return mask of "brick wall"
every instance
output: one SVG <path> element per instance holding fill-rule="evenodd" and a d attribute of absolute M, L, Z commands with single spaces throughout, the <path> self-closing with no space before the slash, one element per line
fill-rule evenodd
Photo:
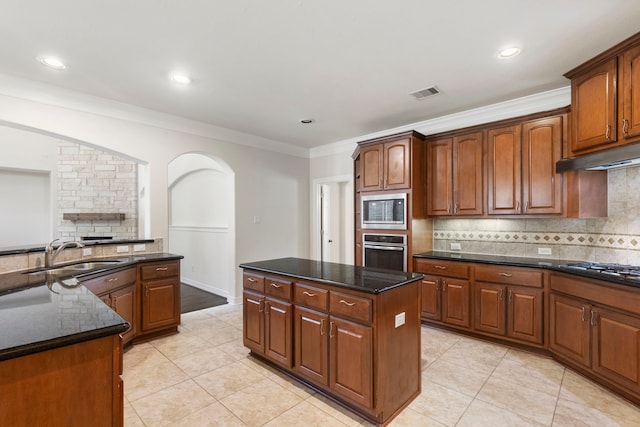
<path fill-rule="evenodd" d="M 116 239 L 138 239 L 137 163 L 87 146 L 61 141 L 58 146 L 57 190 L 58 196 L 58 234 L 62 240 L 79 240 L 83 237 L 112 237 Z M 63 219 L 63 213 L 125 213 L 125 219 L 121 221 L 71 221 Z"/>

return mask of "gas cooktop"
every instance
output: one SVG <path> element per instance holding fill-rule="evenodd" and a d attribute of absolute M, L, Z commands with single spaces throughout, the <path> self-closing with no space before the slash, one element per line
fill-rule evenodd
<path fill-rule="evenodd" d="M 609 263 L 576 262 L 578 263 L 570 263 L 559 266 L 564 269 L 581 270 L 596 275 L 600 274 L 613 276 L 622 279 L 640 282 L 640 266 L 634 266 L 621 264 Z"/>

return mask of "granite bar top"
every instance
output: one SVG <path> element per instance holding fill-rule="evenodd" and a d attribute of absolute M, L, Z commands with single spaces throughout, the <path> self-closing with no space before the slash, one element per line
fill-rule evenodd
<path fill-rule="evenodd" d="M 534 268 L 541 268 L 584 277 L 640 288 L 640 281 L 626 278 L 623 276 L 615 276 L 596 272 L 588 270 L 582 270 L 568 267 L 569 264 L 582 263 L 586 261 L 576 260 L 550 259 L 523 257 L 515 257 L 495 255 L 478 254 L 458 252 L 434 251 L 430 251 L 413 255 L 414 258 L 422 258 L 448 260 L 453 260 L 477 263 Z M 636 268 L 640 271 L 640 266 Z"/>
<path fill-rule="evenodd" d="M 0 361 L 102 337 L 122 333 L 128 329 L 129 324 L 91 292 L 82 285 L 82 280 L 128 267 L 141 263 L 184 258 L 183 256 L 167 253 L 150 253 L 104 258 L 97 258 L 90 261 L 119 260 L 115 264 L 86 271 L 65 273 L 52 275 L 40 270 L 28 270 L 0 274 Z"/>
<path fill-rule="evenodd" d="M 298 258 L 281 258 L 276 259 L 240 264 L 241 268 L 248 269 L 291 277 L 295 279 L 309 280 L 368 293 L 376 294 L 423 279 L 422 274 L 382 269 L 378 269 Z"/>

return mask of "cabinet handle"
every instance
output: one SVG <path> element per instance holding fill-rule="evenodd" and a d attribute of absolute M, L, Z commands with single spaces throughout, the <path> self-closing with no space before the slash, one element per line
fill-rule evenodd
<path fill-rule="evenodd" d="M 509 302 L 512 302 L 513 300 L 513 291 L 509 290 Z"/>
<path fill-rule="evenodd" d="M 446 291 L 446 281 L 442 280 L 441 285 L 441 291 L 444 292 Z"/>
<path fill-rule="evenodd" d="M 324 334 L 324 319 L 321 319 L 320 326 L 320 333 L 322 337 Z"/>
<path fill-rule="evenodd" d="M 438 269 L 442 270 L 446 270 L 447 267 L 445 266 L 436 265 L 435 268 Z"/>
<path fill-rule="evenodd" d="M 310 297 L 315 297 L 316 295 L 316 294 L 308 292 L 309 291 L 304 291 L 303 294 Z"/>
<path fill-rule="evenodd" d="M 264 306 L 265 314 L 268 315 L 269 315 L 270 311 L 270 307 L 269 303 L 265 301 Z"/>
<path fill-rule="evenodd" d="M 586 320 L 585 315 L 586 307 L 583 306 L 581 310 L 581 320 L 584 322 Z"/>
<path fill-rule="evenodd" d="M 109 282 L 109 283 L 118 281 L 118 277 L 114 277 L 116 278 L 111 278 L 106 281 Z"/>
<path fill-rule="evenodd" d="M 451 204 L 448 204 L 447 207 L 447 213 L 450 214 L 451 212 Z"/>
<path fill-rule="evenodd" d="M 499 294 L 499 300 L 502 301 L 503 301 L 503 291 L 504 293 L 503 289 L 500 289 Z"/>
<path fill-rule="evenodd" d="M 249 277 L 248 276 L 247 281 L 248 281 L 252 283 L 258 282 L 256 281 L 258 280 L 250 277 Z"/>
<path fill-rule="evenodd" d="M 454 213 L 455 215 L 458 211 L 458 205 L 456 202 L 454 205 Z"/>
<path fill-rule="evenodd" d="M 110 299 L 113 310 L 117 311 L 117 298 L 112 298 L 114 299 Z"/>
<path fill-rule="evenodd" d="M 283 286 L 272 282 L 270 285 L 271 286 L 275 288 L 280 288 Z"/>
<path fill-rule="evenodd" d="M 334 322 L 330 322 L 330 329 L 329 334 L 330 338 L 334 338 L 333 330 L 334 326 Z"/>
<path fill-rule="evenodd" d="M 607 125 L 606 131 L 605 135 L 606 139 L 610 139 L 611 133 L 611 125 Z"/>
<path fill-rule="evenodd" d="M 519 212 L 520 212 L 520 201 L 517 201 L 516 204 L 516 211 Z"/>
<path fill-rule="evenodd" d="M 350 303 L 346 301 L 343 299 L 342 298 L 339 302 L 346 305 L 351 307 L 352 306 L 356 305 L 356 303 Z"/>
<path fill-rule="evenodd" d="M 624 135 L 627 136 L 628 136 L 628 129 L 629 121 L 626 119 L 623 120 L 623 125 L 622 130 Z"/>
<path fill-rule="evenodd" d="M 145 286 L 145 297 L 148 297 L 149 293 L 149 289 L 148 286 Z"/>
<path fill-rule="evenodd" d="M 525 203 L 524 211 L 527 212 L 529 209 L 529 203 L 528 201 L 526 202 Z"/>
<path fill-rule="evenodd" d="M 596 317 L 596 312 L 592 310 L 591 313 L 590 324 L 591 326 L 595 326 L 597 324 Z"/>
<path fill-rule="evenodd" d="M 501 272 L 497 275 L 504 277 L 512 277 L 512 274 Z"/>
<path fill-rule="evenodd" d="M 259 311 L 260 313 L 264 312 L 264 301 L 260 301 L 259 304 Z"/>
<path fill-rule="evenodd" d="M 166 267 L 158 267 L 157 266 L 156 271 L 166 271 L 169 269 Z"/>

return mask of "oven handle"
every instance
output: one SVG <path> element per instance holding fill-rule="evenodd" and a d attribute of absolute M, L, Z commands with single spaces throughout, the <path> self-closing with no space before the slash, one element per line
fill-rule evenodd
<path fill-rule="evenodd" d="M 402 251 L 406 250 L 404 246 L 388 246 L 370 245 L 366 245 L 365 243 L 364 247 L 365 249 L 369 248 L 374 249 L 388 250 L 397 251 Z"/>

